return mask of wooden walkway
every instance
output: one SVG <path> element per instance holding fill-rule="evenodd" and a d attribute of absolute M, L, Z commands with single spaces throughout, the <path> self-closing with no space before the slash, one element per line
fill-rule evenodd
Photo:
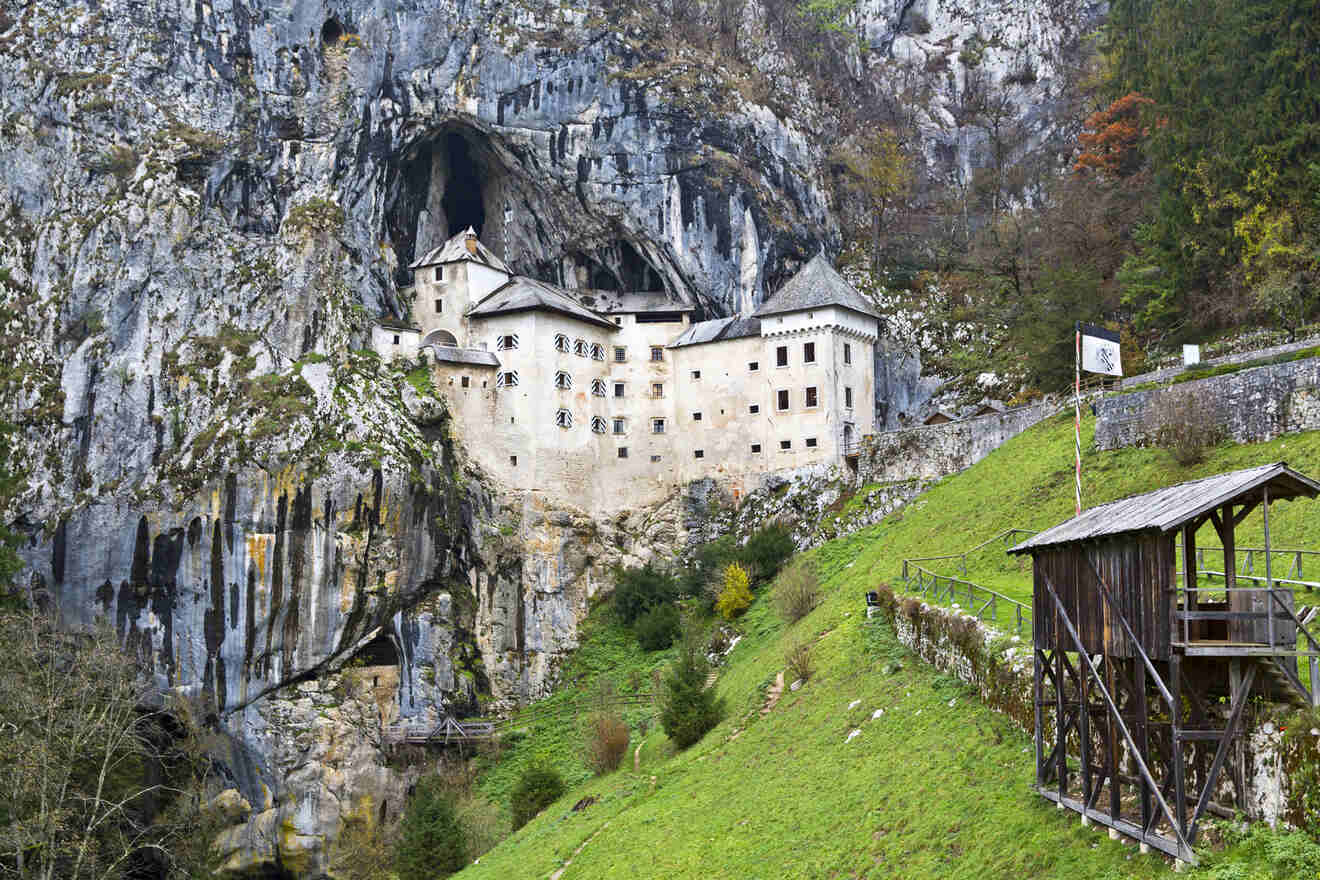
<path fill-rule="evenodd" d="M 399 721 L 384 728 L 384 741 L 386 745 L 473 745 L 496 740 L 500 737 L 517 730 L 528 730 L 541 722 L 561 719 L 566 716 L 576 716 L 603 709 L 620 710 L 625 708 L 655 705 L 654 695 L 644 693 L 616 697 L 605 704 L 587 700 L 546 707 L 530 707 L 507 718 L 497 720 L 483 719 L 461 720 L 444 715 L 438 722 L 411 720 Z"/>

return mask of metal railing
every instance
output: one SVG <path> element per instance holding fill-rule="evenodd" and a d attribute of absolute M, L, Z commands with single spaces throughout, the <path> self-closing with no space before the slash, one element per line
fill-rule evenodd
<path fill-rule="evenodd" d="M 1283 557 L 1291 560 L 1288 568 L 1281 577 L 1276 576 L 1274 580 L 1296 584 L 1320 586 L 1317 582 L 1303 580 L 1304 574 L 1304 561 L 1306 557 L 1320 557 L 1320 550 L 1272 548 L 1268 551 L 1270 561 Z M 1224 577 L 1223 565 L 1224 547 L 1198 547 L 1196 553 L 1198 570 L 1208 577 Z M 1262 577 L 1254 576 L 1256 555 L 1268 553 L 1264 548 L 1240 547 L 1234 552 L 1242 558 L 1236 576 L 1256 581 L 1264 581 Z M 1220 555 L 1221 563 L 1221 571 L 1206 570 L 1205 565 L 1205 556 L 1206 552 Z"/>

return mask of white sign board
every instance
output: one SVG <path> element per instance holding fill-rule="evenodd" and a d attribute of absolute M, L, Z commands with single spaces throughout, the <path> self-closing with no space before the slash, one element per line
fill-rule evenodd
<path fill-rule="evenodd" d="M 1188 367 L 1196 365 L 1200 363 L 1200 354 L 1199 345 L 1185 345 L 1183 347 L 1183 358 L 1184 366 Z"/>
<path fill-rule="evenodd" d="M 1081 368 L 1088 372 L 1114 376 L 1122 376 L 1119 335 L 1107 329 L 1084 323 L 1079 323 L 1078 330 L 1081 335 Z"/>

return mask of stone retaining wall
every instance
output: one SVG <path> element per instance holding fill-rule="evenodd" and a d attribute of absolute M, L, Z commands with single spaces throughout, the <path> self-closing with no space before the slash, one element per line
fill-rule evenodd
<path fill-rule="evenodd" d="M 1247 369 L 1235 373 L 1182 383 L 1166 388 L 1102 398 L 1094 404 L 1097 416 L 1096 447 L 1101 450 L 1152 444 L 1157 426 L 1157 408 L 1164 395 L 1193 394 L 1212 409 L 1229 438 L 1238 443 L 1266 441 L 1285 433 L 1320 429 L 1320 357 Z"/>

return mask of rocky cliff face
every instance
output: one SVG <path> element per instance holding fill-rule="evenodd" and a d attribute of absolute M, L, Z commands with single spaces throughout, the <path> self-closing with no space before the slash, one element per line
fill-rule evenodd
<path fill-rule="evenodd" d="M 492 483 L 463 464 L 462 445 L 425 377 L 362 352 L 372 316 L 407 313 L 397 291 L 410 259 L 469 224 L 516 270 L 573 286 L 669 289 L 716 312 L 761 295 L 808 256 L 841 243 L 820 174 L 830 114 L 797 89 L 803 122 L 781 118 L 703 69 L 664 67 L 601 9 L 581 11 L 550 3 L 477 0 L 214 2 L 62 0 L 0 9 L 0 413 L 20 428 L 7 462 L 25 478 L 4 516 L 25 534 L 26 584 L 49 591 L 72 624 L 108 617 L 166 687 L 193 699 L 231 746 L 225 764 L 233 789 L 232 870 L 282 863 L 321 871 L 341 822 L 379 800 L 397 800 L 407 779 L 384 767 L 372 714 L 344 697 L 342 665 L 351 658 L 398 670 L 393 714 L 416 718 L 544 693 L 608 562 L 639 560 L 680 537 L 678 503 L 607 522 Z M 862 7 L 866 32 L 902 29 L 909 3 Z M 784 77 L 786 60 L 767 47 L 764 68 Z M 900 58 L 897 38 L 867 57 Z M 745 24 L 758 32 L 756 5 L 748 5 Z"/>

